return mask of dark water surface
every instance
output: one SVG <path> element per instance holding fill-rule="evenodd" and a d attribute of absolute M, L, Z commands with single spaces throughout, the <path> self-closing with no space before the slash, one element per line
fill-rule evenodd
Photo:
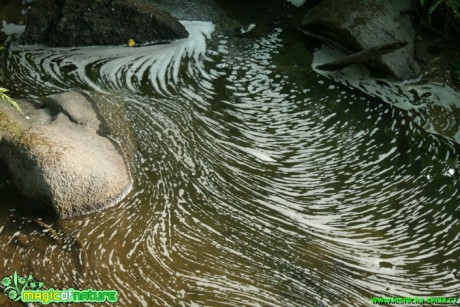
<path fill-rule="evenodd" d="M 260 37 L 241 38 L 233 27 L 241 25 L 230 13 L 210 1 L 187 3 L 159 1 L 159 5 L 167 9 L 183 20 L 205 20 L 184 22 L 192 36 L 188 39 L 165 45 L 138 48 L 108 47 L 57 49 L 13 46 L 6 59 L 1 59 L 0 82 L 20 97 L 30 98 L 74 88 L 96 91 L 107 100 L 123 105 L 137 140 L 133 160 L 134 190 L 118 205 L 103 212 L 52 223 L 65 242 L 59 244 L 48 231 L 21 214 L 19 199 L 3 169 L 0 178 L 0 242 L 2 249 L 0 272 L 32 274 L 53 288 L 114 289 L 119 290 L 120 306 L 367 306 L 373 296 L 457 296 L 460 290 L 460 227 L 459 162 L 455 120 L 447 120 L 443 131 L 428 129 L 430 113 L 447 113 L 446 118 L 454 118 L 457 101 L 435 107 L 434 98 L 422 91 L 435 85 L 409 85 L 368 81 L 347 86 L 346 77 L 327 78 L 311 69 L 312 60 L 322 57 L 319 51 L 313 55 L 303 43 L 299 34 L 289 29 L 282 21 Z M 453 91 L 449 99 L 457 99 Z"/>

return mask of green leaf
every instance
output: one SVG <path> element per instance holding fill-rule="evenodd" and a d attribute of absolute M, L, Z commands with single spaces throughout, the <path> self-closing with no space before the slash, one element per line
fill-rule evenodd
<path fill-rule="evenodd" d="M 442 4 L 447 1 L 445 0 L 437 0 L 429 9 L 428 11 L 431 16 L 435 10 Z"/>
<path fill-rule="evenodd" d="M 447 2 L 449 3 L 448 4 L 451 9 L 453 13 L 455 18 L 459 20 L 460 20 L 460 11 L 459 9 L 460 5 L 460 1 L 452 0 Z"/>
<path fill-rule="evenodd" d="M 16 101 L 15 101 L 6 94 L 4 93 L 8 92 L 8 90 L 4 88 L 0 87 L 0 99 L 1 99 L 12 106 L 15 109 L 22 114 L 25 115 L 20 107 L 17 103 Z"/>
<path fill-rule="evenodd" d="M 13 282 L 16 288 L 17 288 L 17 282 L 18 278 L 17 273 L 15 270 L 13 277 Z"/>

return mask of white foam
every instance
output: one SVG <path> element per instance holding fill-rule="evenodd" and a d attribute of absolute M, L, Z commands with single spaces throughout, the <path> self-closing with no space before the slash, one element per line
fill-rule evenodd
<path fill-rule="evenodd" d="M 299 7 L 305 4 L 305 0 L 287 0 L 288 2 L 297 7 Z"/>
<path fill-rule="evenodd" d="M 448 86 L 434 83 L 416 84 L 419 80 L 407 81 L 403 82 L 372 77 L 368 69 L 363 65 L 352 65 L 338 72 L 327 72 L 315 68 L 319 65 L 333 61 L 346 55 L 341 51 L 324 45 L 319 50 L 315 52 L 312 67 L 318 73 L 349 87 L 358 89 L 371 96 L 376 97 L 387 103 L 404 110 L 414 110 L 417 115 L 414 119 L 414 123 L 424 128 L 427 132 L 439 134 L 454 140 L 460 144 L 460 129 L 454 133 L 440 130 L 433 127 L 430 116 L 430 109 L 435 105 L 440 107 L 449 113 L 454 109 L 460 109 L 460 93 Z M 421 111 L 427 109 L 428 116 Z"/>
<path fill-rule="evenodd" d="M 249 32 L 255 28 L 256 26 L 256 24 L 254 23 L 249 24 L 245 29 L 243 26 L 240 30 L 241 34 L 244 34 Z"/>
<path fill-rule="evenodd" d="M 169 44 L 156 45 L 133 48 L 118 46 L 104 47 L 64 48 L 53 48 L 51 52 L 44 53 L 41 46 L 26 46 L 16 47 L 20 52 L 18 56 L 23 57 L 17 61 L 26 66 L 31 73 L 40 67 L 47 72 L 48 76 L 57 81 L 63 81 L 65 74 L 62 67 L 77 67 L 72 73 L 82 82 L 97 90 L 104 92 L 105 87 L 114 87 L 120 89 L 126 88 L 137 92 L 141 82 L 147 78 L 154 91 L 159 93 L 168 94 L 170 85 L 178 83 L 181 63 L 187 58 L 193 66 L 192 72 L 202 74 L 205 80 L 211 78 L 205 69 L 203 62 L 206 52 L 206 40 L 209 39 L 215 28 L 211 22 L 189 21 L 181 21 L 190 34 L 188 38 L 175 41 Z M 100 64 L 98 71 L 99 76 L 97 80 L 88 75 L 88 68 Z M 28 58 L 33 59 L 33 65 L 29 64 Z"/>
<path fill-rule="evenodd" d="M 25 30 L 25 26 L 13 24 L 14 23 L 9 24 L 5 21 L 2 21 L 2 27 L 1 31 L 5 33 L 7 35 L 21 35 Z"/>
<path fill-rule="evenodd" d="M 268 162 L 275 162 L 275 160 L 267 153 L 263 151 L 257 149 L 251 148 L 247 148 L 239 147 L 239 148 L 252 155 L 263 161 Z"/>

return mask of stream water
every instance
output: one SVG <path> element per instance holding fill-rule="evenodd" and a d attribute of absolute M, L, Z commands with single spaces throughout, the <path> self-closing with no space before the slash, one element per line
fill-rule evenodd
<path fill-rule="evenodd" d="M 178 16 L 184 23 L 190 33 L 190 38 L 169 44 L 137 48 L 103 47 L 62 49 L 56 48 L 12 46 L 0 65 L 0 83 L 11 89 L 16 97 L 31 98 L 71 89 L 94 91 L 124 107 L 135 137 L 133 161 L 134 189 L 119 205 L 102 212 L 51 223 L 65 241 L 61 245 L 43 228 L 21 213 L 19 199 L 5 172 L 0 177 L 0 244 L 2 248 L 0 270 L 4 275 L 31 273 L 48 287 L 84 289 L 116 289 L 122 306 L 368 306 L 374 296 L 403 297 L 457 296 L 460 290 L 460 194 L 458 146 L 454 120 L 446 120 L 446 135 L 428 128 L 430 113 L 447 113 L 453 119 L 458 109 L 434 101 L 421 89 L 437 85 L 407 85 L 376 80 L 353 84 L 350 77 L 321 75 L 310 67 L 330 53 L 307 48 L 300 35 L 281 22 L 263 35 L 250 38 L 241 37 L 234 28 L 240 23 L 212 1 L 178 1 L 157 1 L 158 5 Z M 448 89 L 450 99 L 457 99 L 458 92 Z"/>

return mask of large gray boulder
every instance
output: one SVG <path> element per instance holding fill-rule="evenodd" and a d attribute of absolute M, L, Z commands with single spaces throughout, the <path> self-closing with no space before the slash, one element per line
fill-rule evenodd
<path fill-rule="evenodd" d="M 414 43 L 416 33 L 410 20 L 410 13 L 403 4 L 409 1 L 369 0 L 324 0 L 306 14 L 301 23 L 301 28 L 311 34 L 331 41 L 338 44 L 351 52 L 358 52 L 366 49 L 400 41 L 409 43 L 404 47 L 375 59 L 377 67 L 396 78 L 402 80 L 416 78 L 420 73 L 420 67 L 414 59 L 415 53 L 415 47 Z"/>
<path fill-rule="evenodd" d="M 168 13 L 160 10 L 148 4 L 135 0 L 37 0 L 30 11 L 25 32 L 20 39 L 23 44 L 46 44 L 51 46 L 64 47 L 98 45 L 117 45 L 126 44 L 130 38 L 139 44 L 169 41 L 187 37 L 188 33 L 182 24 Z"/>
<path fill-rule="evenodd" d="M 0 158 L 4 160 L 17 187 L 28 198 L 34 201 L 34 206 L 53 212 L 61 218 L 92 212 L 113 205 L 127 194 L 132 184 L 128 165 L 121 147 L 115 142 L 97 132 L 105 131 L 105 121 L 99 117 L 94 108 L 94 102 L 88 96 L 75 92 L 69 92 L 50 97 L 44 108 L 35 108 L 31 103 L 20 103 L 30 120 L 0 101 Z"/>

